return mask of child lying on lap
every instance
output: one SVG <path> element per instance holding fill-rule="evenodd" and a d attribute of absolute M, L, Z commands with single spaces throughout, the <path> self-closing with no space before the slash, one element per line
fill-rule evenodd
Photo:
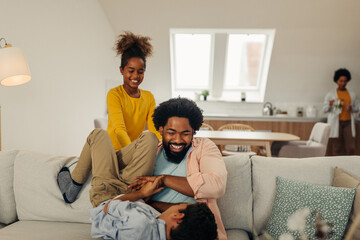
<path fill-rule="evenodd" d="M 116 239 L 136 239 L 171 240 L 182 239 L 186 240 L 195 239 L 217 239 L 217 228 L 214 216 L 205 203 L 190 204 L 184 203 L 172 206 L 162 213 L 159 212 L 145 203 L 142 199 L 150 197 L 164 188 L 159 186 L 160 177 L 153 182 L 148 182 L 138 191 L 134 191 L 125 195 L 121 195 L 111 200 L 105 201 L 97 207 L 90 210 L 92 225 L 91 234 L 93 238 Z"/>

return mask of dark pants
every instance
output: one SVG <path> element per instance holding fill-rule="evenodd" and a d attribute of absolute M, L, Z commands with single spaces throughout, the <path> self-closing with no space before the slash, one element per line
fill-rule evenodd
<path fill-rule="evenodd" d="M 290 142 L 284 141 L 274 141 L 271 146 L 271 153 L 273 157 L 278 157 L 280 150 L 282 147 L 283 146 L 288 144 Z"/>
<path fill-rule="evenodd" d="M 355 139 L 352 135 L 351 126 L 351 122 L 350 120 L 348 121 L 340 121 L 339 124 L 339 137 L 337 138 L 330 138 L 329 141 L 331 141 L 332 147 L 332 154 L 333 156 L 344 155 L 354 155 L 355 153 Z"/>

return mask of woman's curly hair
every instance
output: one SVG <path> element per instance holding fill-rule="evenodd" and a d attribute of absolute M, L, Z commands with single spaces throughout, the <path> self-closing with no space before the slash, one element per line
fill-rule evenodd
<path fill-rule="evenodd" d="M 142 59 L 144 62 L 144 66 L 146 69 L 146 58 L 152 55 L 153 49 L 152 45 L 150 43 L 151 38 L 146 36 L 136 35 L 131 32 L 127 31 L 123 32 L 125 33 L 119 35 L 114 47 L 117 53 L 117 55 L 121 55 L 121 68 L 124 68 L 127 64 L 129 59 L 134 57 L 138 57 Z"/>
<path fill-rule="evenodd" d="M 351 79 L 351 75 L 349 71 L 350 70 L 348 70 L 345 68 L 341 68 L 337 70 L 336 70 L 334 74 L 334 82 L 336 83 L 341 76 L 345 76 L 347 78 L 347 82 L 349 82 Z"/>
<path fill-rule="evenodd" d="M 200 129 L 203 122 L 203 117 L 202 110 L 197 106 L 195 102 L 191 100 L 186 98 L 182 98 L 178 97 L 179 98 L 173 98 L 159 104 L 154 111 L 153 120 L 156 130 L 159 130 L 159 127 L 164 127 L 167 123 L 169 118 L 174 117 L 182 117 L 188 119 L 191 126 L 195 132 Z"/>

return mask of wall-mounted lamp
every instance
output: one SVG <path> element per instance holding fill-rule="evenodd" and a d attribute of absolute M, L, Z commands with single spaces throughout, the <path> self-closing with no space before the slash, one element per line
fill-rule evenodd
<path fill-rule="evenodd" d="M 6 42 L 5 38 L 0 38 L 0 84 L 4 86 L 14 86 L 23 84 L 31 80 L 31 77 L 29 68 L 23 52 L 21 49 L 14 47 Z M 1 44 L 3 40 L 3 45 Z"/>

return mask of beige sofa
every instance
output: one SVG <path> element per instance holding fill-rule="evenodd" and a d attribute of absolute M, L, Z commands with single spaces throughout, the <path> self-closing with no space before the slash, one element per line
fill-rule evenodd
<path fill-rule="evenodd" d="M 88 199 L 88 193 L 90 186 L 88 181 L 80 193 L 78 200 L 70 205 L 64 203 L 56 182 L 56 177 L 59 170 L 65 165 L 69 166 L 76 161 L 77 157 L 67 157 L 48 155 L 36 152 L 15 150 L 0 152 L 0 222 L 3 227 L 0 230 L 0 239 L 4 240 L 23 239 L 62 239 L 91 239 L 90 233 L 91 227 L 89 216 L 90 203 Z M 245 156 L 233 156 L 224 158 L 228 172 L 226 195 L 218 201 L 223 220 L 229 239 L 248 239 L 252 232 L 260 233 L 265 226 L 270 216 L 275 194 L 275 177 L 279 176 L 323 185 L 331 185 L 333 177 L 333 168 L 337 166 L 360 178 L 360 156 L 305 158 L 301 159 L 291 158 L 274 158 L 254 156 L 250 159 Z M 71 169 L 76 165 L 71 165 Z"/>

